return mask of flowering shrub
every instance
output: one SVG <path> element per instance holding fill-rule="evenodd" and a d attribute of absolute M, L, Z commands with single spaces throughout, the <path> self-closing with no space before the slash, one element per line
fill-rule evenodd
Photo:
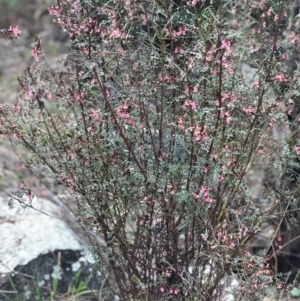
<path fill-rule="evenodd" d="M 244 183 L 245 175 L 256 164 L 273 164 L 277 179 L 284 175 L 287 164 L 299 153 L 294 134 L 285 140 L 276 138 L 274 132 L 288 124 L 284 104 L 289 99 L 296 99 L 299 83 L 297 71 L 291 74 L 286 64 L 292 58 L 288 53 L 278 54 L 278 44 L 285 45 L 291 39 L 297 45 L 297 34 L 293 26 L 297 19 L 289 18 L 291 6 L 273 6 L 267 1 L 242 1 L 235 3 L 221 1 L 214 7 L 203 5 L 201 1 L 83 1 L 61 0 L 48 11 L 57 18 L 57 23 L 69 33 L 72 45 L 63 70 L 51 70 L 42 51 L 42 43 L 38 37 L 32 53 L 34 58 L 31 66 L 20 80 L 23 91 L 20 103 L 12 107 L 1 106 L 0 117 L 1 130 L 12 142 L 24 144 L 34 156 L 29 164 L 53 175 L 57 182 L 68 189 L 79 207 L 85 227 L 91 227 L 89 216 L 93 216 L 99 232 L 107 243 L 107 247 L 99 249 L 95 243 L 95 253 L 107 263 L 112 294 L 118 294 L 122 300 L 136 299 L 161 300 L 217 300 L 223 293 L 221 280 L 242 262 L 244 274 L 248 282 L 237 290 L 236 294 L 254 299 L 263 294 L 265 288 L 275 282 L 275 272 L 267 255 L 258 258 L 247 252 L 246 245 L 258 232 L 266 226 L 271 214 L 275 214 L 277 203 L 265 201 L 288 195 L 276 182 L 266 188 L 265 196 L 258 201 L 251 198 L 251 189 Z M 239 71 L 247 60 L 253 62 L 256 71 L 254 76 Z M 289 23 L 283 36 L 283 20 Z"/>

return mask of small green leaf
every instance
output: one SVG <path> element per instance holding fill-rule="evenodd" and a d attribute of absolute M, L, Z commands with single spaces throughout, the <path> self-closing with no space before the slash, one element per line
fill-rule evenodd
<path fill-rule="evenodd" d="M 294 298 L 296 298 L 300 297 L 300 289 L 296 288 L 294 288 L 290 291 L 290 295 Z"/>

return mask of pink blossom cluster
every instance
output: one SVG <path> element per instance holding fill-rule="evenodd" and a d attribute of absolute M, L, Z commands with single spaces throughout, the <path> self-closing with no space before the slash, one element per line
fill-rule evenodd
<path fill-rule="evenodd" d="M 294 149 L 297 155 L 300 155 L 300 145 L 296 145 L 295 144 Z"/>
<path fill-rule="evenodd" d="M 116 26 L 117 27 L 113 27 L 109 32 L 109 38 L 112 39 L 123 38 L 125 37 L 124 33 L 122 33 L 120 29 Z"/>
<path fill-rule="evenodd" d="M 58 18 L 59 16 L 60 18 L 61 13 L 61 9 L 57 6 L 53 6 L 49 8 L 48 7 L 49 14 L 52 15 L 53 15 Z"/>
<path fill-rule="evenodd" d="M 214 47 L 212 46 L 207 52 L 205 58 L 205 62 L 209 62 L 213 61 L 215 55 L 215 51 L 216 51 Z"/>
<path fill-rule="evenodd" d="M 82 51 L 87 57 L 89 54 L 89 50 L 85 47 L 84 48 L 83 46 Z"/>
<path fill-rule="evenodd" d="M 267 3 L 268 5 L 268 0 L 255 0 L 251 2 L 251 8 L 253 9 L 257 9 L 264 10 L 264 9 L 266 5 Z"/>
<path fill-rule="evenodd" d="M 189 109 L 194 110 L 198 107 L 197 106 L 196 102 L 191 100 L 187 100 L 183 106 L 184 109 Z"/>
<path fill-rule="evenodd" d="M 93 120 L 98 121 L 99 121 L 99 117 L 100 119 L 99 114 L 99 113 L 93 109 L 90 109 L 89 115 Z"/>
<path fill-rule="evenodd" d="M 223 39 L 221 43 L 221 49 L 225 49 L 226 51 L 230 53 L 232 52 L 231 43 L 228 39 Z"/>
<path fill-rule="evenodd" d="M 166 28 L 163 30 L 167 37 L 175 38 L 180 36 L 184 36 L 186 35 L 188 30 L 187 29 L 185 26 L 180 26 L 178 30 L 177 31 L 172 29 L 173 28 Z"/>
<path fill-rule="evenodd" d="M 208 186 L 202 186 L 198 194 L 195 194 L 194 197 L 195 199 L 202 198 L 205 203 L 212 203 L 213 201 L 213 200 L 210 195 L 209 188 Z"/>
<path fill-rule="evenodd" d="M 13 105 L 14 113 L 15 116 L 19 116 L 21 111 L 21 107 L 18 105 Z"/>
<path fill-rule="evenodd" d="M 268 124 L 268 128 L 272 128 L 276 125 L 277 121 L 277 119 L 275 118 L 271 118 L 270 122 Z"/>
<path fill-rule="evenodd" d="M 160 82 L 164 82 L 171 83 L 172 82 L 172 78 L 170 76 L 166 75 L 159 75 L 159 80 Z"/>
<path fill-rule="evenodd" d="M 280 74 L 276 74 L 274 78 L 275 81 L 280 82 L 285 82 L 287 80 L 285 76 L 285 74 L 281 73 Z"/>
<path fill-rule="evenodd" d="M 194 7 L 192 6 L 196 6 L 199 2 L 201 0 L 192 0 L 188 2 L 188 5 Z"/>
<path fill-rule="evenodd" d="M 85 100 L 84 102 L 84 93 L 82 92 L 80 93 L 74 93 L 72 96 L 72 97 L 74 101 L 78 101 L 79 103 L 84 104 Z"/>
<path fill-rule="evenodd" d="M 131 118 L 130 113 L 131 109 L 128 103 L 125 103 L 117 107 L 116 111 L 118 115 L 126 124 L 131 125 L 135 125 L 135 123 L 133 119 Z"/>
<path fill-rule="evenodd" d="M 70 194 L 74 194 L 75 192 L 75 182 L 74 178 L 67 178 L 62 176 L 58 178 L 58 182 L 59 184 L 63 184 L 65 186 L 69 188 L 69 190 Z"/>
<path fill-rule="evenodd" d="M 10 26 L 8 30 L 8 31 L 12 33 L 12 34 L 15 38 L 19 38 L 21 34 L 21 32 L 18 27 L 17 25 L 15 26 Z"/>
<path fill-rule="evenodd" d="M 220 241 L 231 248 L 235 248 L 236 247 L 236 243 L 233 239 L 231 235 L 229 235 L 227 230 L 223 228 L 222 230 L 217 233 L 217 237 L 221 240 Z"/>
<path fill-rule="evenodd" d="M 174 53 L 177 54 L 184 54 L 184 50 L 183 46 L 176 46 L 174 50 Z"/>
<path fill-rule="evenodd" d="M 180 117 L 177 122 L 179 129 L 183 131 L 186 131 L 186 127 L 185 122 L 183 117 Z"/>
<path fill-rule="evenodd" d="M 34 58 L 36 62 L 39 62 L 40 57 L 39 59 L 39 57 L 42 53 L 40 49 L 35 48 L 31 50 L 31 54 Z"/>
<path fill-rule="evenodd" d="M 224 108 L 221 108 L 220 117 L 225 119 L 226 124 L 229 124 L 232 118 L 231 113 L 229 110 L 224 110 Z"/>
<path fill-rule="evenodd" d="M 225 92 L 222 96 L 222 100 L 230 103 L 230 102 L 234 102 L 236 99 L 236 97 L 230 93 L 229 92 Z"/>
<path fill-rule="evenodd" d="M 73 151 L 71 151 L 68 156 L 70 161 L 74 161 L 76 157 L 76 153 Z"/>
<path fill-rule="evenodd" d="M 35 94 L 33 90 L 31 89 L 29 89 L 27 93 L 28 96 L 31 100 L 35 95 Z"/>
<path fill-rule="evenodd" d="M 244 106 L 243 111 L 247 114 L 245 115 L 250 115 L 254 113 L 255 111 L 256 110 L 252 107 L 249 106 L 245 107 Z"/>
<path fill-rule="evenodd" d="M 171 195 L 175 195 L 177 192 L 177 187 L 174 185 L 170 183 L 170 184 L 167 185 L 168 190 L 169 190 Z"/>
<path fill-rule="evenodd" d="M 169 294 L 171 295 L 175 294 L 173 295 L 178 295 L 179 293 L 179 288 L 170 288 L 169 290 Z M 165 293 L 165 287 L 161 286 L 160 288 L 160 292 L 163 293 Z"/>
<path fill-rule="evenodd" d="M 206 131 L 207 127 L 206 125 L 200 127 L 200 126 L 196 124 L 194 128 L 193 134 L 195 138 L 196 141 L 199 141 L 203 139 L 204 141 L 208 141 L 209 139 L 209 137 Z"/>

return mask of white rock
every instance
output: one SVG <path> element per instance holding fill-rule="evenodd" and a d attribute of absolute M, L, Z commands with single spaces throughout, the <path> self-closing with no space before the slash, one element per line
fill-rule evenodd
<path fill-rule="evenodd" d="M 45 199 L 33 199 L 32 204 L 33 208 L 21 206 L 18 201 L 14 201 L 14 206 L 10 209 L 7 199 L 2 197 L 0 200 L 0 247 L 0 273 L 6 273 L 10 272 L 19 265 L 24 265 L 42 254 L 45 254 L 55 250 L 83 250 L 84 246 L 79 241 L 74 232 L 60 217 L 59 210 L 57 206 Z"/>

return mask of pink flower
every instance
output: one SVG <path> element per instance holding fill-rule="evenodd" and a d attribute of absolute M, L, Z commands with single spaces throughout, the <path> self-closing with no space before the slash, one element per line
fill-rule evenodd
<path fill-rule="evenodd" d="M 231 53 L 232 49 L 231 48 L 231 44 L 229 40 L 227 39 L 226 39 L 222 40 L 221 50 L 222 49 L 224 49 L 230 53 Z"/>
<path fill-rule="evenodd" d="M 89 50 L 88 49 L 84 47 L 85 48 L 82 48 L 83 53 L 87 56 L 89 55 Z"/>
<path fill-rule="evenodd" d="M 189 2 L 188 5 L 193 6 L 194 6 L 200 1 L 198 0 L 193 0 Z"/>
<path fill-rule="evenodd" d="M 294 150 L 295 150 L 297 155 L 300 155 L 300 145 L 296 145 L 294 146 Z"/>
<path fill-rule="evenodd" d="M 195 139 L 196 141 L 200 141 L 201 139 L 201 128 L 197 125 L 195 128 L 194 133 Z"/>
<path fill-rule="evenodd" d="M 14 105 L 14 114 L 15 116 L 19 116 L 19 115 L 21 111 L 21 107 L 17 105 Z"/>
<path fill-rule="evenodd" d="M 229 112 L 227 112 L 225 113 L 226 117 L 226 124 L 229 124 L 232 118 L 233 117 L 231 117 Z"/>
<path fill-rule="evenodd" d="M 84 165 L 84 166 L 88 166 L 90 162 L 90 159 L 89 158 L 85 158 Z"/>
<path fill-rule="evenodd" d="M 32 48 L 31 53 L 34 58 L 36 62 L 39 62 L 39 56 L 41 53 L 41 51 L 37 49 L 33 49 Z"/>
<path fill-rule="evenodd" d="M 286 81 L 285 75 L 282 73 L 278 74 L 276 74 L 274 78 L 276 80 L 274 81 L 282 82 Z"/>
<path fill-rule="evenodd" d="M 90 114 L 89 114 L 92 119 L 96 121 L 100 120 L 99 119 L 99 113 L 94 110 L 95 109 L 90 109 Z"/>
<path fill-rule="evenodd" d="M 273 11 L 273 8 L 272 7 L 270 8 L 269 9 L 267 13 L 268 16 L 272 16 L 271 15 Z"/>
<path fill-rule="evenodd" d="M 162 161 L 165 154 L 165 152 L 163 152 L 159 155 L 158 160 L 161 162 Z M 133 123 L 130 125 L 134 125 L 134 121 Z M 128 123 L 128 122 L 127 121 L 127 123 Z"/>
<path fill-rule="evenodd" d="M 20 190 L 21 189 L 25 189 L 26 187 L 23 181 L 22 180 L 20 184 L 19 185 Z"/>
<path fill-rule="evenodd" d="M 187 100 L 183 106 L 184 109 L 188 109 L 189 108 L 193 110 L 195 110 L 197 106 L 197 105 L 194 101 L 188 100 L 188 102 Z"/>
<path fill-rule="evenodd" d="M 162 293 L 164 293 L 165 289 L 164 287 L 160 287 L 161 294 Z"/>
<path fill-rule="evenodd" d="M 269 128 L 273 128 L 277 122 L 276 118 L 272 118 L 270 122 L 268 124 Z"/>
<path fill-rule="evenodd" d="M 178 47 L 175 47 L 174 52 L 176 54 L 183 54 L 184 52 L 184 50 L 182 46 Z"/>
<path fill-rule="evenodd" d="M 252 46 L 250 52 L 251 53 L 258 51 L 260 48 L 260 46 Z"/>
<path fill-rule="evenodd" d="M 178 121 L 178 126 L 180 130 L 185 131 L 186 127 L 185 128 L 185 123 L 183 119 L 183 117 L 180 117 Z"/>
<path fill-rule="evenodd" d="M 47 98 L 50 102 L 51 101 L 53 97 L 52 94 L 53 93 L 49 93 L 47 94 Z"/>
<path fill-rule="evenodd" d="M 49 14 L 52 15 L 56 16 L 58 18 L 61 14 L 61 9 L 60 11 L 59 7 L 55 6 L 55 7 L 48 8 Z"/>
<path fill-rule="evenodd" d="M 69 156 L 69 160 L 72 161 L 74 161 L 76 157 L 76 153 L 74 152 L 70 152 Z"/>
<path fill-rule="evenodd" d="M 196 125 L 194 129 L 194 134 L 193 132 L 196 141 L 200 141 L 202 138 L 204 141 L 208 141 L 209 138 L 206 131 L 206 127 L 205 124 L 203 128 L 202 128 L 197 125 Z"/>
<path fill-rule="evenodd" d="M 248 107 L 244 107 L 243 110 L 246 114 L 246 115 L 250 115 L 250 114 L 255 112 L 254 108 Z"/>
<path fill-rule="evenodd" d="M 257 90 L 260 88 L 260 84 L 259 80 L 255 80 L 252 84 L 252 87 Z"/>
<path fill-rule="evenodd" d="M 199 197 L 202 197 L 204 202 L 208 203 L 212 203 L 213 200 L 212 199 L 210 196 L 209 192 L 209 188 L 206 186 L 202 186 L 200 190 Z"/>
<path fill-rule="evenodd" d="M 30 97 L 28 98 L 33 98 L 34 97 L 34 93 L 30 88 L 27 93 L 27 95 Z"/>
<path fill-rule="evenodd" d="M 123 35 L 120 30 L 120 29 L 116 27 L 117 28 L 115 28 L 111 31 L 109 37 L 111 38 L 109 39 L 118 38 L 122 38 L 123 36 Z"/>
<path fill-rule="evenodd" d="M 247 227 L 246 227 L 243 232 L 242 234 L 243 236 L 247 236 L 248 235 L 248 231 L 249 231 Z"/>
<path fill-rule="evenodd" d="M 258 149 L 258 153 L 260 154 L 264 153 L 264 149 L 261 147 L 259 148 Z"/>
<path fill-rule="evenodd" d="M 69 189 L 69 192 L 72 196 L 75 192 L 75 187 L 73 186 L 72 185 Z"/>
<path fill-rule="evenodd" d="M 277 283 L 276 286 L 277 290 L 281 290 L 285 285 L 284 283 L 280 282 L 281 283 Z"/>
<path fill-rule="evenodd" d="M 290 43 L 292 44 L 296 44 L 297 40 L 297 36 L 294 34 L 290 36 Z"/>
<path fill-rule="evenodd" d="M 182 35 L 186 35 L 187 31 L 187 28 L 184 26 L 180 26 L 178 32 L 176 32 L 177 37 L 178 36 Z"/>
<path fill-rule="evenodd" d="M 81 103 L 82 104 L 84 104 L 84 93 L 82 92 L 80 93 L 74 93 L 73 96 L 72 95 L 74 101 L 77 101 Z"/>
<path fill-rule="evenodd" d="M 18 27 L 19 26 L 10 26 L 8 30 L 8 31 L 12 33 L 15 38 L 19 38 L 21 34 L 21 32 Z"/>
<path fill-rule="evenodd" d="M 146 25 L 148 21 L 147 16 L 144 14 L 139 15 L 141 16 L 143 26 L 144 25 Z"/>
<path fill-rule="evenodd" d="M 227 163 L 227 166 L 232 166 L 234 162 L 233 161 L 232 159 L 229 159 Z"/>

